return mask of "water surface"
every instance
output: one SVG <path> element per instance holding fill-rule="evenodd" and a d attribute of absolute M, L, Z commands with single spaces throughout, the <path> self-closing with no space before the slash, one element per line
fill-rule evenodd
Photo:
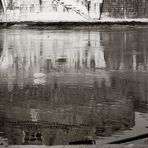
<path fill-rule="evenodd" d="M 147 29 L 125 30 L 118 31 L 114 30 L 101 31 L 85 29 L 87 30 L 32 30 L 12 29 L 2 30 L 1 28 L 0 33 L 0 122 L 0 140 L 1 144 L 6 143 L 10 145 L 59 145 L 68 144 L 73 141 L 94 139 L 99 143 L 107 143 L 118 139 L 122 139 L 147 133 L 148 121 L 148 110 L 147 105 L 148 99 L 148 74 L 148 33 Z"/>

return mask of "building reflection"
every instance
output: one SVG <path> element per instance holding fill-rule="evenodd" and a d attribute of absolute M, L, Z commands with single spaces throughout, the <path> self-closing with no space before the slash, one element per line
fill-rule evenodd
<path fill-rule="evenodd" d="M 137 30 L 138 31 L 133 32 L 129 31 L 125 31 L 117 33 L 118 32 L 106 33 L 102 33 L 101 36 L 102 41 L 103 39 L 102 45 L 105 49 L 105 59 L 108 71 L 109 70 L 125 70 L 125 71 L 129 70 L 133 71 L 146 72 L 147 70 L 147 47 L 148 45 L 146 41 L 147 39 L 147 33 L 145 32 L 141 32 Z"/>
<path fill-rule="evenodd" d="M 148 104 L 147 95 L 147 89 L 148 85 L 147 80 L 148 79 L 147 74 L 147 66 L 148 68 L 147 59 L 147 49 L 148 45 L 146 41 L 147 37 L 147 33 L 145 32 L 138 32 L 140 31 L 130 32 L 126 31 L 121 33 L 113 33 L 111 34 L 107 33 L 101 34 L 101 37 L 104 42 L 103 43 L 104 47 L 106 48 L 105 51 L 105 59 L 108 71 L 109 70 L 115 71 L 111 73 L 112 77 L 112 83 L 119 89 L 118 91 L 124 96 L 129 97 L 134 101 L 135 105 L 135 106 L 138 110 L 147 112 L 147 102 Z M 111 44 L 113 48 L 109 48 Z"/>
<path fill-rule="evenodd" d="M 0 40 L 0 45 L 2 49 L 0 63 L 0 100 L 2 105 L 0 107 L 1 126 L 0 131 L 2 131 L 8 139 L 9 144 L 43 144 L 48 145 L 67 144 L 72 141 L 83 140 L 90 138 L 94 139 L 100 136 L 110 136 L 114 133 L 132 128 L 135 124 L 135 111 L 146 112 L 147 108 L 141 110 L 140 104 L 147 104 L 147 78 L 144 73 L 146 70 L 146 44 L 140 44 L 141 40 L 145 40 L 145 34 L 142 34 L 143 38 L 139 38 L 140 33 L 109 33 L 91 32 L 51 31 L 47 32 L 41 31 L 12 30 L 14 31 L 3 31 Z M 129 44 L 134 40 L 134 44 Z"/>

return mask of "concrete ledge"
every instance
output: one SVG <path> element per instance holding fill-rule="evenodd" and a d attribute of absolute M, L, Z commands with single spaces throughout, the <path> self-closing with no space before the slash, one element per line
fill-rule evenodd
<path fill-rule="evenodd" d="M 42 146 L 38 145 L 16 145 L 4 146 L 0 146 L 0 148 L 7 148 L 5 147 L 10 148 L 147 148 L 148 146 L 148 145 L 138 145 L 131 144 L 127 145 L 99 145 L 101 146 L 97 145 L 91 145 L 93 146 L 89 145 L 74 145 L 68 146 L 70 145 L 65 146 L 67 145 L 63 146 L 65 145 L 57 146 L 44 146 L 40 145 Z"/>

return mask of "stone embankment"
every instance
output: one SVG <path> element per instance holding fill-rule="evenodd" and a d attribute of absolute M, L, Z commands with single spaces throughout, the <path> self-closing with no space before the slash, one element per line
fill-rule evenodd
<path fill-rule="evenodd" d="M 40 146 L 35 145 L 37 146 L 33 145 L 29 145 L 31 146 L 27 145 L 21 145 L 23 146 L 18 145 L 4 146 L 0 146 L 0 148 L 7 148 L 5 147 L 10 148 L 147 148 L 148 146 L 146 145 L 138 145 L 130 144 L 128 145 L 92 145 L 94 146 L 86 145 L 80 145 L 74 146 L 76 145 L 70 146 L 62 146 L 64 145 L 58 146 L 42 146 L 38 145 Z"/>

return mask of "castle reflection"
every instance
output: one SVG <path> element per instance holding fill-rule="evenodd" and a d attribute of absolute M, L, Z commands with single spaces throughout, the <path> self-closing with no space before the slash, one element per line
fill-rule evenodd
<path fill-rule="evenodd" d="M 67 144 L 73 141 L 95 139 L 101 136 L 110 136 L 114 133 L 129 129 L 135 125 L 135 111 L 143 112 L 147 112 L 147 78 L 146 74 L 147 68 L 147 58 L 146 53 L 147 43 L 142 41 L 147 38 L 147 33 L 135 32 L 114 32 L 110 33 L 104 32 L 82 31 L 60 31 L 14 30 L 2 30 L 0 33 L 0 50 L 1 48 L 0 69 L 0 130 L 3 138 L 7 138 L 9 144 L 43 144 L 48 145 Z"/>

